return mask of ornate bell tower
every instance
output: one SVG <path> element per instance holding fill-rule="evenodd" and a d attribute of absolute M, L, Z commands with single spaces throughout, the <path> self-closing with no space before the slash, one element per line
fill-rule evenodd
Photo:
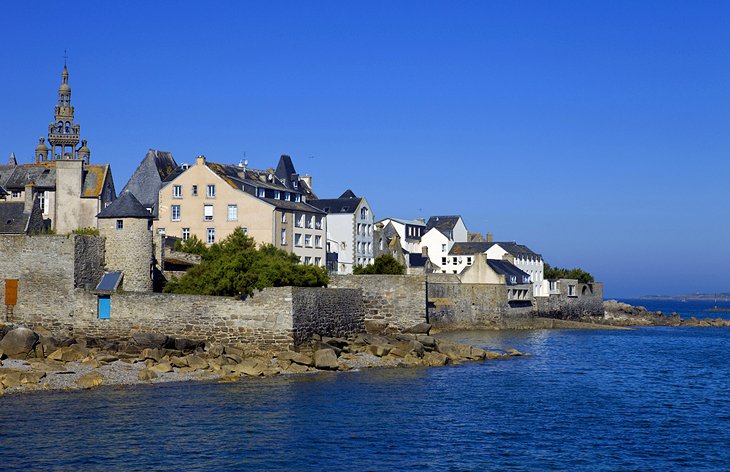
<path fill-rule="evenodd" d="M 50 160 L 63 159 L 83 159 L 87 164 L 89 161 L 89 151 L 84 142 L 84 152 L 80 155 L 76 147 L 80 140 L 80 125 L 74 122 L 74 108 L 71 104 L 71 88 L 68 82 L 69 75 L 65 60 L 62 75 L 62 82 L 59 88 L 58 95 L 58 102 L 55 107 L 54 118 L 54 122 L 49 125 L 48 138 L 48 142 L 51 148 Z M 39 157 L 37 154 L 36 158 L 37 162 Z"/>

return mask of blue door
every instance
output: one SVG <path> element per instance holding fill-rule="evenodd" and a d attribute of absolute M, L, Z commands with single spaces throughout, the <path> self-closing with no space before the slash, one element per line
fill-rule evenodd
<path fill-rule="evenodd" d="M 98 315 L 99 319 L 110 319 L 110 298 L 107 294 L 107 296 L 98 296 Z"/>

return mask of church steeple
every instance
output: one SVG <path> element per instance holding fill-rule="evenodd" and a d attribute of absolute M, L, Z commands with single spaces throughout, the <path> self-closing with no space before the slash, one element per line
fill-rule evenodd
<path fill-rule="evenodd" d="M 51 160 L 60 159 L 83 159 L 88 163 L 89 158 L 88 147 L 81 157 L 76 148 L 80 140 L 80 125 L 74 122 L 74 108 L 71 104 L 71 88 L 69 84 L 69 75 L 65 59 L 62 74 L 62 81 L 58 91 L 58 102 L 55 107 L 54 116 L 54 122 L 49 124 L 48 133 L 48 142 L 51 148 L 51 155 L 49 156 Z M 37 162 L 45 160 L 45 156 L 40 155 L 37 152 L 36 157 Z"/>

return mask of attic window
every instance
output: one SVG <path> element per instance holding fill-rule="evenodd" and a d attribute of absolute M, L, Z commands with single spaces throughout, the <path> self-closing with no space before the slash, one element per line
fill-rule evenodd
<path fill-rule="evenodd" d="M 329 213 L 330 209 L 329 207 L 325 207 L 324 210 L 326 213 Z"/>
<path fill-rule="evenodd" d="M 124 224 L 123 220 L 119 219 L 120 220 L 116 220 L 116 229 L 119 230 L 123 230 L 124 226 Z"/>
<path fill-rule="evenodd" d="M 341 211 L 343 212 L 347 212 L 349 211 L 349 207 L 345 206 L 346 207 L 343 207 Z"/>
<path fill-rule="evenodd" d="M 13 221 L 12 219 L 8 219 L 6 223 L 7 225 L 11 225 Z"/>

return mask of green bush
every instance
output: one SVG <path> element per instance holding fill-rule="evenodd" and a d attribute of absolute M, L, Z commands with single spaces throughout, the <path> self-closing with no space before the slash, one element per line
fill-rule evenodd
<path fill-rule="evenodd" d="M 174 250 L 187 253 L 201 255 L 205 254 L 208 250 L 207 246 L 195 235 L 193 235 L 185 241 L 180 240 L 176 240 L 174 246 Z"/>
<path fill-rule="evenodd" d="M 551 280 L 563 278 L 572 279 L 576 279 L 581 283 L 590 283 L 594 282 L 594 277 L 589 273 L 579 268 L 569 269 L 565 269 L 556 267 L 552 267 L 546 263 L 544 265 L 544 271 L 543 275 L 544 279 Z"/>
<path fill-rule="evenodd" d="M 180 278 L 169 281 L 165 287 L 164 292 L 229 296 L 244 298 L 265 287 L 288 286 L 302 286 L 306 287 L 325 286 L 329 281 L 326 270 L 320 267 L 300 264 L 299 257 L 270 245 L 264 245 L 257 248 L 253 238 L 247 236 L 241 228 L 237 228 L 232 234 L 219 243 L 211 245 L 201 256 L 201 264 L 191 268 Z"/>
<path fill-rule="evenodd" d="M 98 228 L 87 227 L 85 228 L 81 228 L 73 230 L 72 229 L 72 234 L 84 235 L 91 236 L 99 236 L 99 232 Z"/>
<path fill-rule="evenodd" d="M 390 275 L 401 275 L 405 274 L 406 269 L 404 265 L 399 263 L 392 255 L 383 255 L 375 258 L 374 263 L 366 266 L 358 266 L 354 268 L 353 273 L 357 275 L 385 274 Z"/>

